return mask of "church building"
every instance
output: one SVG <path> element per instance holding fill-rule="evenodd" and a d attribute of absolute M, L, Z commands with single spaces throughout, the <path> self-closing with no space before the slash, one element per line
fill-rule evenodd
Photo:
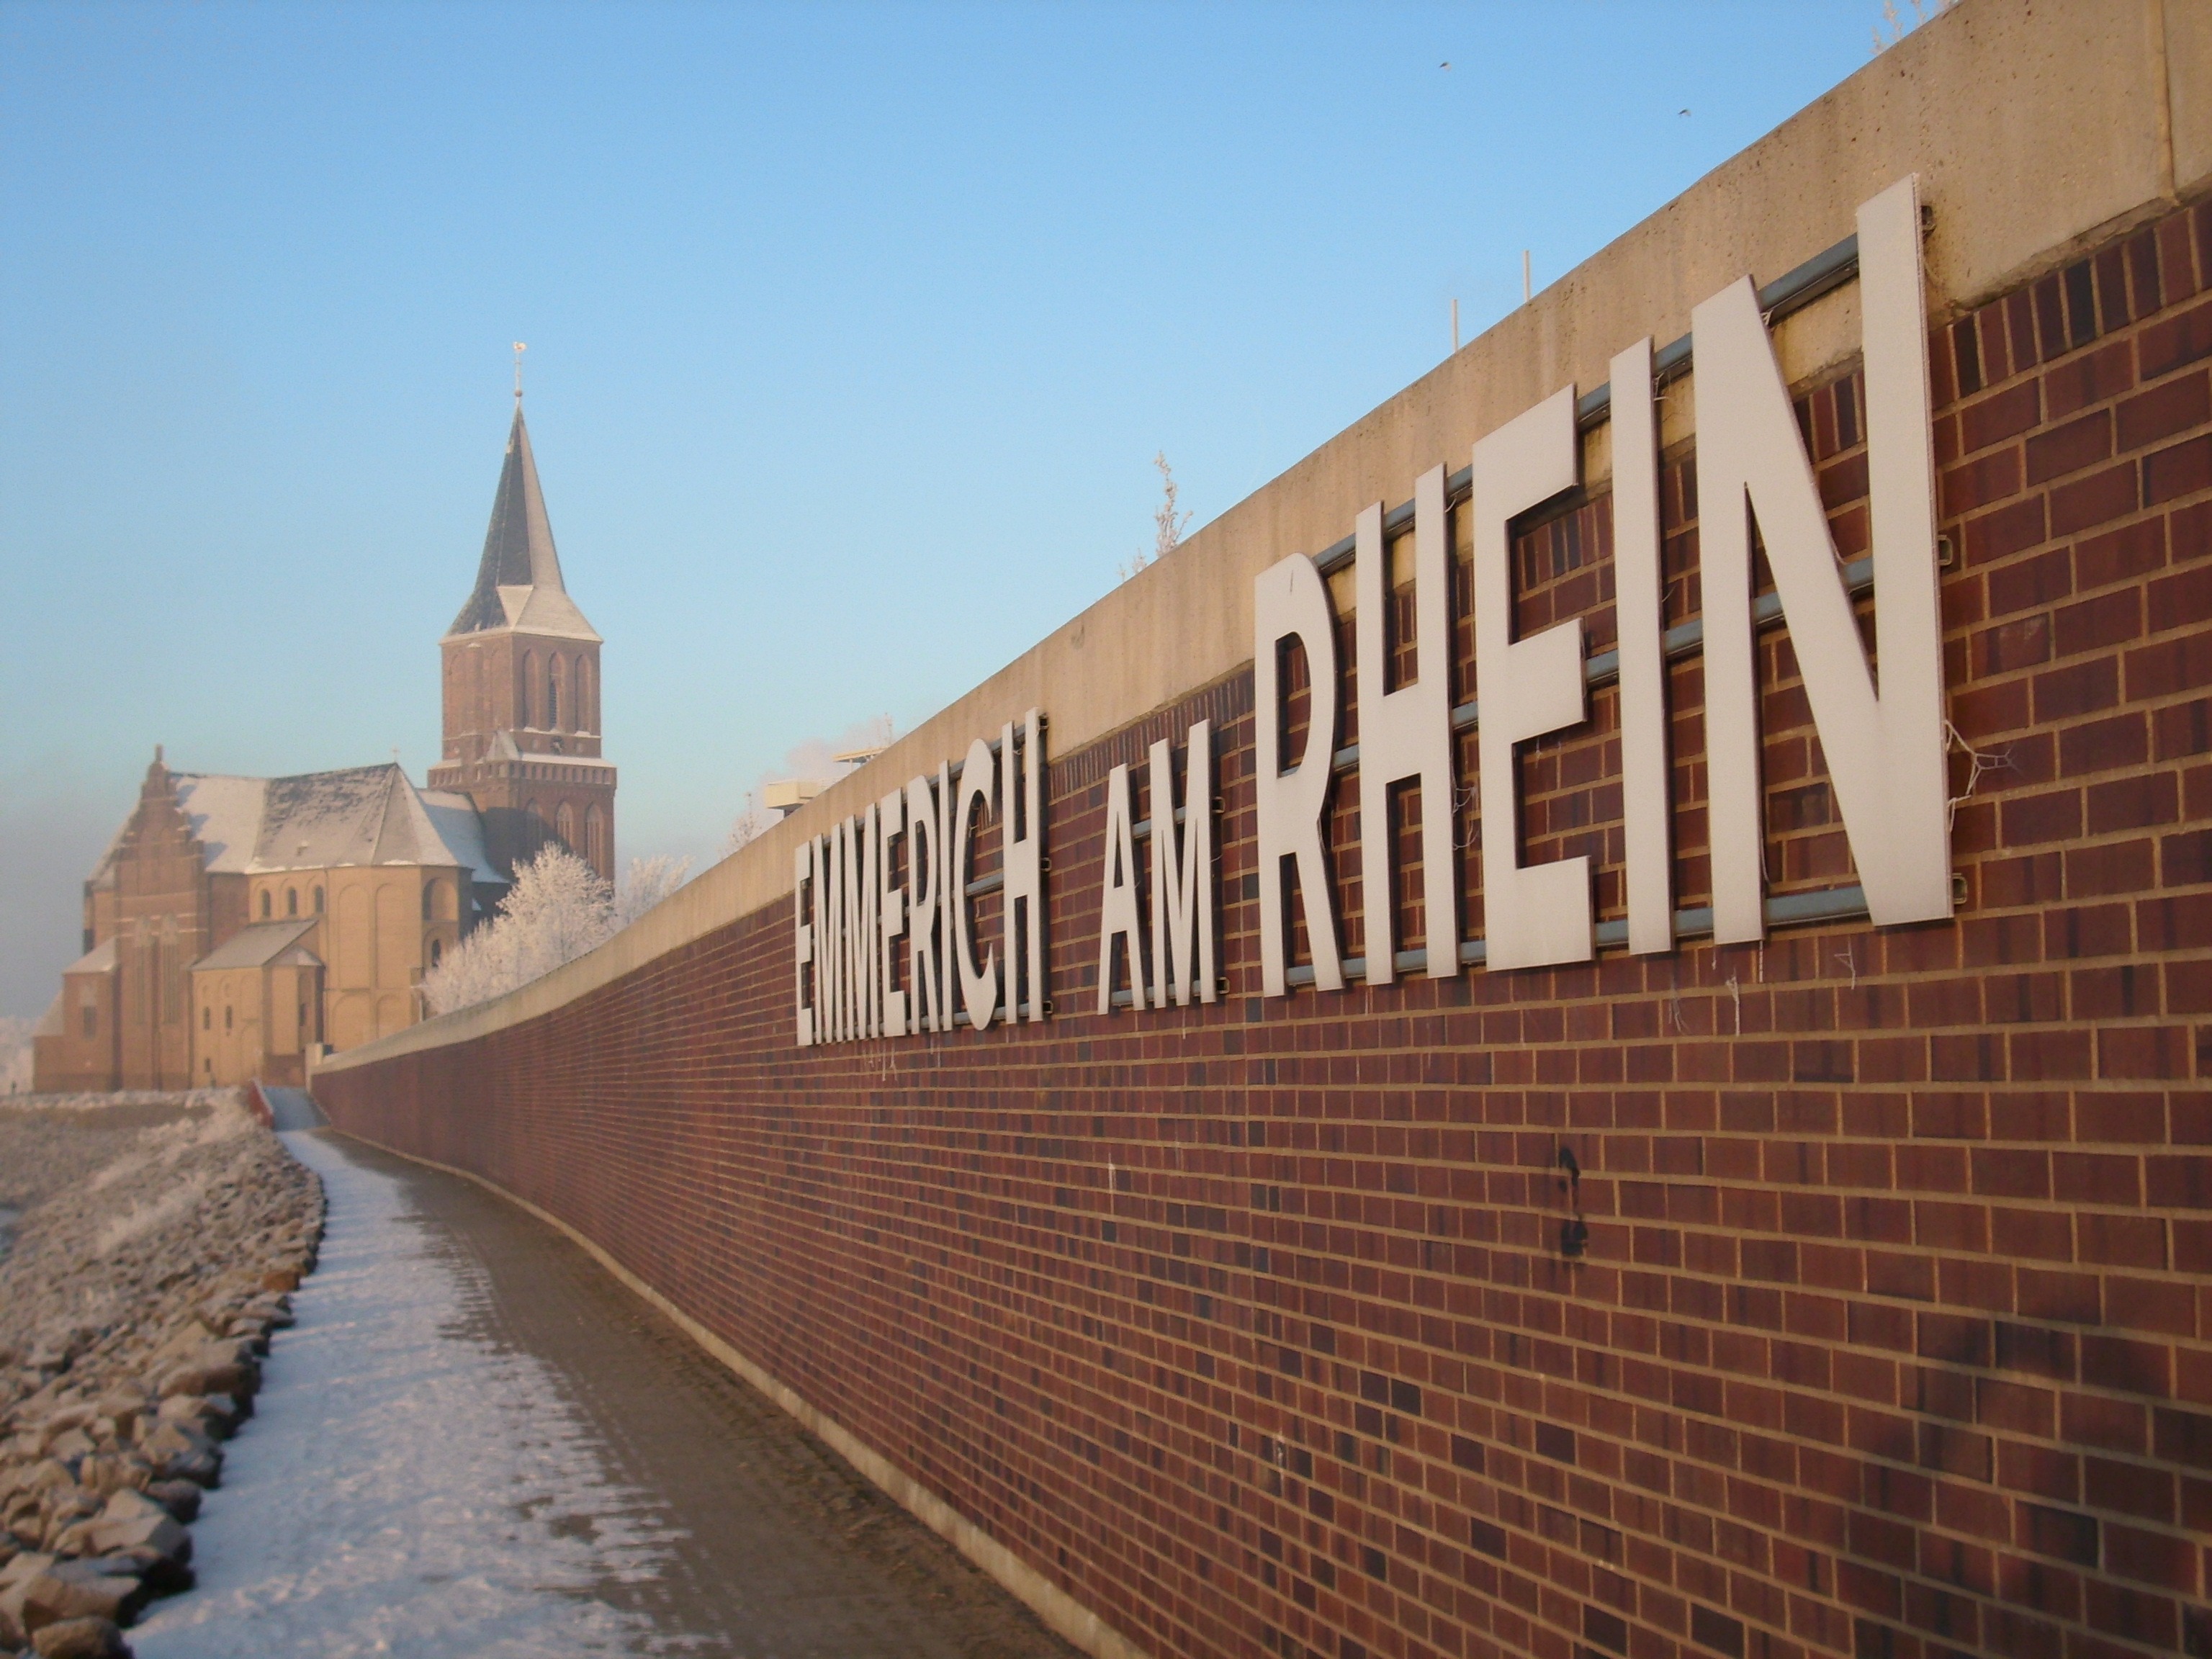
<path fill-rule="evenodd" d="M 173 771 L 158 747 L 133 811 L 83 886 L 83 957 L 70 966 L 34 1037 L 35 1090 L 97 1091 L 304 1081 L 313 1057 L 390 1034 L 422 1018 L 422 977 L 504 897 L 514 868 L 552 840 L 576 852 L 605 879 L 613 879 L 615 769 L 600 757 L 599 638 L 565 590 L 519 396 L 475 588 L 441 643 L 443 747 L 423 789 L 392 763 L 270 779 Z"/>

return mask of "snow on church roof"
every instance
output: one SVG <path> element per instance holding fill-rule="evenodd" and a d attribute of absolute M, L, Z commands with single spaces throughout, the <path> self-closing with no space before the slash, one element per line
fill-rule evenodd
<path fill-rule="evenodd" d="M 509 879 L 492 864 L 483 836 L 482 820 L 469 797 L 453 792 L 421 791 L 418 797 L 440 840 L 459 856 L 459 862 L 471 869 L 473 880 L 479 884 L 500 884 Z"/>
<path fill-rule="evenodd" d="M 112 937 L 100 944 L 63 970 L 64 975 L 81 974 L 112 972 L 117 964 L 116 940 Z"/>
<path fill-rule="evenodd" d="M 272 965 L 321 966 L 320 959 L 299 942 L 318 925 L 318 918 L 312 917 L 248 924 L 192 965 L 192 970 L 241 969 Z"/>
<path fill-rule="evenodd" d="M 173 775 L 175 794 L 210 872 L 246 874 L 347 866 L 456 865 L 492 879 L 473 808 L 455 811 L 453 797 L 441 797 L 434 811 L 397 764 L 388 764 L 270 779 L 179 773 Z"/>
<path fill-rule="evenodd" d="M 216 871 L 242 872 L 250 867 L 264 811 L 268 780 L 247 777 L 173 774 L 177 796 L 194 837 L 203 844 L 207 867 Z"/>

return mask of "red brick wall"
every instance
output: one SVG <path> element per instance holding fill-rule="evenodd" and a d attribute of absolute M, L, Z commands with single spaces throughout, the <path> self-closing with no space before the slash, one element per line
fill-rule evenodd
<path fill-rule="evenodd" d="M 1054 1018 L 1040 1027 L 799 1050 L 792 1043 L 790 913 L 781 904 L 696 941 L 553 1015 L 474 1042 L 325 1075 L 318 1091 L 341 1127 L 471 1169 L 562 1216 L 1155 1654 L 2069 1656 L 2212 1650 L 2203 1601 L 2212 1513 L 2212 1098 L 2198 1079 L 2212 987 L 2212 208 L 2132 234 L 1935 333 L 1951 714 L 1966 744 L 1992 760 L 1956 813 L 1966 902 L 1948 925 L 1778 931 L 1764 949 L 1687 943 L 1674 956 L 1262 1001 L 1255 994 L 1249 672 L 1052 769 Z M 1216 1009 L 1091 1016 L 1105 771 L 1202 712 L 1221 723 L 1225 967 L 1233 994 Z M 1771 872 L 1780 891 L 1851 878 L 1784 634 L 1762 636 Z M 1604 916 L 1620 915 L 1618 740 L 1609 691 L 1584 732 L 1534 746 L 1526 828 L 1535 855 L 1592 854 Z M 1609 505 L 1600 497 L 1527 532 L 1520 546 L 1527 619 L 1587 614 L 1594 651 L 1610 642 Z M 1860 393 L 1847 374 L 1798 402 L 1845 558 L 1866 541 Z M 1674 670 L 1680 904 L 1705 896 L 1698 673 Z M 1666 492 L 1669 623 L 1697 612 L 1694 468 L 1671 454 Z M 1340 784 L 1336 822 L 1348 951 L 1361 949 L 1354 791 Z M 1560 1227 L 1578 1204 L 1588 1252 L 1564 1255 Z M 1468 933 L 1482 929 L 1470 851 Z"/>

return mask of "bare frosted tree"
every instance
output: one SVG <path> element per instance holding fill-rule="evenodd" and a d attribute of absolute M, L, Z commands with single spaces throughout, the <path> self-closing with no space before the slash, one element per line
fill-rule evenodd
<path fill-rule="evenodd" d="M 1121 577 L 1125 581 L 1176 550 L 1180 544 L 1182 532 L 1191 514 L 1177 511 L 1178 487 L 1163 451 L 1156 453 L 1153 463 L 1163 479 L 1163 501 L 1154 514 L 1155 541 L 1150 555 L 1140 550 L 1129 562 L 1119 568 Z"/>
<path fill-rule="evenodd" d="M 1912 29 L 1948 9 L 1957 0 L 1908 0 L 1913 15 L 1912 21 L 1908 24 L 1903 21 L 1893 0 L 1884 0 L 1881 14 L 1882 21 L 1873 28 L 1873 54 L 1877 55 L 1899 41 Z"/>
<path fill-rule="evenodd" d="M 613 905 L 616 928 L 629 927 L 680 888 L 690 876 L 690 859 L 660 854 L 630 860 Z"/>
<path fill-rule="evenodd" d="M 559 845 L 550 845 L 515 871 L 515 880 L 497 915 L 458 944 L 422 980 L 423 1000 L 432 1013 L 448 1012 L 505 995 L 598 947 L 683 884 L 690 860 L 661 856 L 631 860 L 619 896 L 582 860 Z"/>
<path fill-rule="evenodd" d="M 744 808 L 732 822 L 724 845 L 723 857 L 732 856 L 766 831 L 776 819 L 761 805 L 758 791 L 748 791 Z"/>
<path fill-rule="evenodd" d="M 561 847 L 549 845 L 532 861 L 518 869 L 514 884 L 502 906 L 501 921 L 514 937 L 514 964 L 519 985 L 534 980 L 595 948 L 613 931 L 613 896 L 608 885 L 581 860 Z"/>

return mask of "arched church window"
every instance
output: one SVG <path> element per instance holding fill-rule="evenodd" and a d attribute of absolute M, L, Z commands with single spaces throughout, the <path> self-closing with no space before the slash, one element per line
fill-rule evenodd
<path fill-rule="evenodd" d="M 285 895 L 285 912 L 288 917 L 293 917 L 298 915 L 298 893 L 295 887 L 288 887 Z"/>
<path fill-rule="evenodd" d="M 230 1032 L 234 1028 L 234 1010 L 232 1006 L 227 1004 L 224 1009 L 225 1019 L 224 1023 L 226 1033 Z"/>
<path fill-rule="evenodd" d="M 421 895 L 421 919 L 427 921 L 434 919 L 434 902 L 438 883 L 434 880 L 425 884 Z"/>
<path fill-rule="evenodd" d="M 595 870 L 605 870 L 607 862 L 604 818 L 597 805 L 587 807 L 586 817 L 586 858 Z"/>
<path fill-rule="evenodd" d="M 313 907 L 314 914 L 322 915 L 325 909 L 325 896 L 323 888 L 318 884 L 313 890 Z"/>
<path fill-rule="evenodd" d="M 271 915 L 271 895 L 268 890 L 263 890 L 259 896 L 260 902 L 260 916 L 262 920 L 269 920 Z"/>
<path fill-rule="evenodd" d="M 565 665 L 562 658 L 556 653 L 550 658 L 548 667 L 546 686 L 546 726 L 549 730 L 563 730 L 561 719 L 562 684 L 565 678 Z"/>
<path fill-rule="evenodd" d="M 430 943 L 429 964 L 431 968 L 435 969 L 441 965 L 442 959 L 442 942 L 434 938 Z"/>
<path fill-rule="evenodd" d="M 212 1008 L 203 1006 L 203 1030 L 211 1030 L 212 1018 Z"/>
<path fill-rule="evenodd" d="M 592 665 L 588 657 L 580 657 L 577 663 L 575 707 L 575 727 L 581 732 L 597 732 L 598 718 Z"/>
<path fill-rule="evenodd" d="M 519 710 L 521 726 L 527 730 L 539 724 L 533 717 L 533 702 L 538 695 L 538 665 L 534 652 L 526 652 L 523 663 L 521 705 Z"/>
<path fill-rule="evenodd" d="M 575 847 L 574 827 L 572 809 L 568 804 L 562 802 L 556 810 L 556 834 L 563 846 L 572 849 Z"/>

